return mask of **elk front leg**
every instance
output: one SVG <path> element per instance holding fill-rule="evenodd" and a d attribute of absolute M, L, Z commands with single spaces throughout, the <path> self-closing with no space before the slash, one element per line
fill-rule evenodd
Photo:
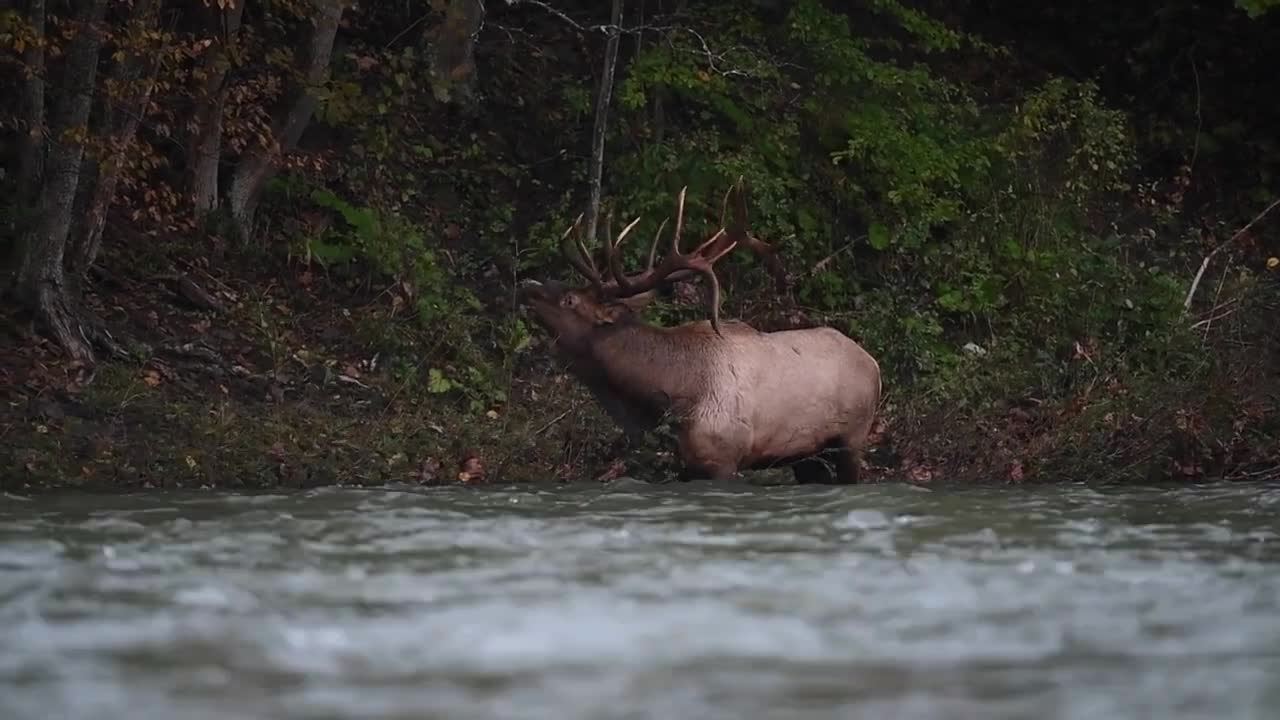
<path fill-rule="evenodd" d="M 738 455 L 733 452 L 733 443 L 728 439 L 694 426 L 680 433 L 678 440 L 678 452 L 684 468 L 681 472 L 681 479 L 706 478 L 716 481 L 730 480 L 738 474 Z"/>

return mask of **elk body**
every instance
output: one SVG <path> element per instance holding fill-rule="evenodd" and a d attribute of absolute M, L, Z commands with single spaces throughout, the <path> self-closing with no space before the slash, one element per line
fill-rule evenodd
<path fill-rule="evenodd" d="M 729 191 L 735 199 L 734 220 L 689 254 L 680 251 L 685 191 L 680 191 L 670 253 L 656 268 L 653 262 L 665 222 L 654 239 L 647 270 L 635 275 L 624 274 L 616 249 L 639 219 L 622 230 L 615 243 L 606 229 L 604 268 L 612 279 L 605 280 L 579 238 L 576 251 L 568 239 L 577 232 L 582 217 L 562 238 L 562 249 L 569 263 L 591 282 L 579 288 L 529 281 L 521 287 L 520 299 L 554 337 L 556 350 L 609 414 L 628 434 L 651 427 L 667 416 L 675 420 L 682 478 L 727 479 L 742 471 L 790 465 L 798 482 L 826 482 L 832 479 L 820 455 L 835 453 L 835 480 L 844 484 L 857 481 L 860 456 L 880 400 L 881 380 L 877 361 L 854 341 L 830 327 L 764 332 L 739 321 L 719 321 L 719 286 L 713 264 L 741 244 L 765 256 L 773 250 L 747 232 L 745 198 L 740 183 Z M 710 286 L 711 318 L 668 328 L 647 324 L 638 314 L 664 284 L 702 275 Z"/>

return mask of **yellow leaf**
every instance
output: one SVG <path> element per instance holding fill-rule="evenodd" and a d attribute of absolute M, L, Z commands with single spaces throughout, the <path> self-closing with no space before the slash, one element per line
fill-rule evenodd
<path fill-rule="evenodd" d="M 1280 267 L 1280 258 L 1276 257 L 1269 257 L 1266 263 L 1266 267 L 1270 270 L 1275 270 Z"/>
<path fill-rule="evenodd" d="M 188 455 L 185 459 L 187 466 L 191 469 L 195 469 L 197 462 L 194 458 Z"/>

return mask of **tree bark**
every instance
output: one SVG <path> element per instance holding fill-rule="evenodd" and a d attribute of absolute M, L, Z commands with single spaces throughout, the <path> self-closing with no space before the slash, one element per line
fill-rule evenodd
<path fill-rule="evenodd" d="M 469 104 L 473 97 L 476 68 L 473 58 L 475 38 L 481 27 L 484 17 L 484 6 L 482 0 L 451 0 L 446 10 L 444 21 L 435 31 L 431 67 L 431 80 L 433 95 L 441 102 L 452 102 L 460 104 Z"/>
<path fill-rule="evenodd" d="M 92 0 L 84 4 L 80 27 L 67 52 L 62 91 L 56 109 L 52 140 L 37 206 L 38 218 L 35 227 L 24 236 L 16 291 L 46 330 L 73 359 L 90 365 L 94 359 L 90 341 L 67 287 L 63 263 L 84 151 L 84 136 L 92 107 L 99 52 L 102 42 L 101 27 L 108 0 Z"/>
<path fill-rule="evenodd" d="M 29 0 L 27 19 L 34 32 L 34 37 L 23 53 L 23 65 L 29 76 L 24 83 L 22 113 L 25 131 L 20 141 L 18 164 L 18 187 L 19 197 L 23 203 L 30 202 L 36 195 L 43 173 L 45 143 L 44 138 L 45 112 L 45 53 L 44 46 L 46 17 L 45 0 Z"/>
<path fill-rule="evenodd" d="M 220 10 L 210 8 L 210 25 L 215 39 L 204 63 L 205 74 L 194 114 L 194 128 L 187 151 L 188 188 L 193 205 L 198 213 L 205 213 L 216 209 L 218 201 L 218 188 L 222 141 L 222 117 L 229 87 L 226 82 L 230 60 L 229 48 L 239 31 L 246 0 L 235 0 L 233 6 Z"/>
<path fill-rule="evenodd" d="M 611 27 L 606 45 L 603 71 L 596 105 L 593 132 L 592 152 L 589 169 L 589 188 L 590 198 L 587 213 L 587 237 L 594 241 L 597 237 L 597 229 L 600 211 L 602 176 L 607 123 L 618 50 L 623 9 L 623 0 L 612 0 Z"/>
<path fill-rule="evenodd" d="M 273 125 L 273 148 L 252 147 L 243 154 L 232 178 L 228 200 L 232 216 L 243 240 L 251 236 L 253 215 L 263 189 L 276 170 L 276 156 L 289 152 L 295 148 L 311 118 L 316 101 L 311 89 L 327 81 L 330 71 L 330 63 L 335 36 L 345 4 L 344 0 L 313 0 L 317 5 L 318 16 L 302 59 L 304 82 L 291 91 L 291 99 L 285 104 Z"/>
<path fill-rule="evenodd" d="M 69 260 L 71 282 L 78 284 L 97 258 L 108 213 L 114 198 L 117 184 L 124 169 L 126 152 L 132 144 L 141 118 L 154 86 L 154 78 L 144 78 L 150 58 L 144 51 L 135 49 L 122 60 L 113 74 L 111 85 L 123 91 L 123 96 L 115 100 L 107 98 L 105 137 L 109 153 L 99 167 L 83 222 L 77 226 L 80 231 L 73 237 Z M 156 16 L 157 0 L 135 0 L 131 33 L 139 35 L 153 25 Z"/>

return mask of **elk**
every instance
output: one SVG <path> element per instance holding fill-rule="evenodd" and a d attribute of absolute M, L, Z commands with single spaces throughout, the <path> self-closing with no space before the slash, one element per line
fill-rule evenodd
<path fill-rule="evenodd" d="M 747 231 L 745 195 L 741 179 L 725 195 L 719 230 L 689 254 L 680 251 L 686 188 L 679 192 L 669 254 L 655 266 L 655 257 L 666 221 L 657 229 L 644 272 L 625 274 L 617 249 L 640 219 L 628 223 L 614 241 L 607 219 L 603 247 L 605 278 L 579 235 L 582 216 L 560 237 L 564 259 L 588 281 L 586 286 L 570 288 L 555 282 L 524 281 L 517 298 L 553 337 L 554 346 L 573 376 L 580 380 L 628 435 L 656 426 L 666 416 L 677 433 L 681 480 L 700 478 L 726 481 L 743 471 L 790 465 L 798 483 L 832 482 L 823 454 L 835 454 L 835 483 L 857 483 L 860 459 L 881 395 L 881 376 L 877 361 L 853 340 L 829 327 L 762 332 L 743 322 L 719 320 L 720 287 L 713 265 L 741 244 L 769 258 L 773 249 Z M 709 286 L 710 318 L 673 327 L 652 326 L 639 316 L 644 307 L 671 283 L 701 276 Z M 735 198 L 733 220 L 727 228 L 723 218 L 731 197 Z"/>

